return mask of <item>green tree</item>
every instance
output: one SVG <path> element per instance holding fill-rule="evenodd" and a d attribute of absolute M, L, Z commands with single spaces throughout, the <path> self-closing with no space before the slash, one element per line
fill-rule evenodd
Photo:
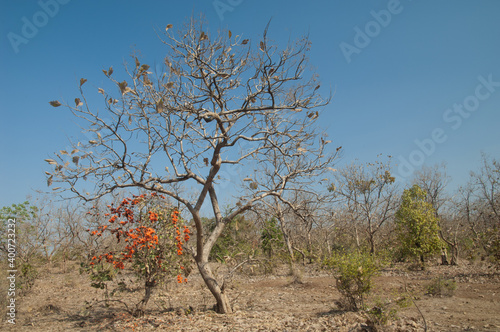
<path fill-rule="evenodd" d="M 0 210 L 0 218 L 1 222 L 0 227 L 2 231 L 0 238 L 0 250 L 6 254 L 8 253 L 8 243 L 15 243 L 17 258 L 23 261 L 27 261 L 31 255 L 35 253 L 38 249 L 37 236 L 38 230 L 36 230 L 32 222 L 37 216 L 38 212 L 38 208 L 25 201 L 26 202 L 3 207 Z M 15 220 L 14 227 L 8 226 L 9 222 L 9 218 Z M 13 235 L 8 235 L 11 231 L 7 231 L 8 228 L 15 231 L 16 238 L 14 239 Z"/>
<path fill-rule="evenodd" d="M 440 251 L 444 244 L 439 237 L 439 230 L 438 221 L 433 205 L 426 200 L 426 192 L 417 185 L 414 185 L 409 189 L 404 190 L 401 204 L 396 214 L 397 233 L 398 233 L 404 254 L 409 256 L 418 257 L 423 265 L 425 261 L 425 257 Z"/>
<path fill-rule="evenodd" d="M 0 249 L 9 264 L 9 269 L 16 269 L 20 271 L 19 278 L 16 279 L 16 287 L 20 290 L 28 290 L 33 286 L 38 273 L 35 267 L 30 264 L 39 253 L 42 245 L 41 238 L 45 230 L 38 226 L 46 226 L 40 224 L 38 216 L 39 212 L 38 208 L 27 201 L 22 203 L 0 208 Z"/>
<path fill-rule="evenodd" d="M 268 255 L 269 258 L 272 258 L 273 254 L 284 246 L 283 239 L 283 235 L 280 229 L 276 218 L 272 218 L 264 222 L 261 234 L 261 247 L 264 253 Z"/>

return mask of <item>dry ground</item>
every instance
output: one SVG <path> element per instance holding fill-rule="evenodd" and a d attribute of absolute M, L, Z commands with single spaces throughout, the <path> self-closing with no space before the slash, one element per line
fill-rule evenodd
<path fill-rule="evenodd" d="M 17 323 L 14 327 L 3 320 L 0 330 L 5 331 L 223 331 L 371 331 L 366 325 L 367 318 L 361 313 L 346 312 L 340 311 L 335 303 L 340 297 L 335 287 L 335 280 L 327 273 L 309 266 L 304 267 L 303 284 L 293 283 L 293 278 L 286 275 L 286 267 L 268 276 L 237 275 L 233 278 L 227 291 L 233 302 L 235 313 L 227 315 L 218 315 L 212 310 L 213 300 L 197 274 L 191 275 L 188 284 L 169 284 L 162 288 L 158 288 L 148 306 L 148 313 L 143 318 L 136 318 L 127 313 L 122 304 L 112 301 L 108 307 L 103 302 L 94 303 L 103 299 L 102 291 L 91 287 L 86 275 L 79 275 L 79 266 L 75 261 L 62 265 L 40 268 L 41 274 L 31 291 L 17 298 L 18 306 Z M 493 267 L 465 262 L 459 267 L 433 266 L 424 271 L 411 272 L 401 266 L 385 270 L 375 281 L 375 288 L 371 298 L 396 298 L 406 290 L 416 295 L 416 303 L 423 315 L 429 331 L 500 331 L 500 272 Z M 400 318 L 382 329 L 385 331 L 424 331 L 424 320 L 413 305 L 398 312 Z M 424 295 L 426 285 L 438 275 L 457 281 L 457 288 L 453 297 L 445 297 Z M 130 287 L 114 297 L 133 303 L 141 297 L 141 291 L 128 274 L 122 277 Z"/>

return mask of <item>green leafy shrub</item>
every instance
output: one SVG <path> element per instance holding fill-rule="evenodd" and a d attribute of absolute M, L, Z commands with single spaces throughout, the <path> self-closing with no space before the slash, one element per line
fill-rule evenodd
<path fill-rule="evenodd" d="M 397 319 L 397 309 L 393 307 L 389 307 L 389 302 L 378 301 L 375 305 L 365 312 L 366 317 L 367 316 L 369 324 L 373 327 L 386 326 L 388 322 L 392 320 Z"/>
<path fill-rule="evenodd" d="M 267 256 L 270 260 L 276 252 L 284 247 L 283 235 L 279 227 L 278 222 L 276 218 L 272 218 L 272 219 L 265 221 L 264 226 L 261 232 L 261 246 L 262 250 Z"/>
<path fill-rule="evenodd" d="M 117 273 L 112 264 L 102 261 L 91 265 L 85 263 L 81 263 L 81 273 L 85 272 L 89 274 L 89 277 L 91 281 L 91 287 L 99 289 L 106 289 L 106 283 L 113 280 Z"/>
<path fill-rule="evenodd" d="M 412 302 L 410 297 L 411 295 L 406 292 L 403 296 L 399 296 L 394 299 L 387 299 L 383 300 L 379 298 L 376 299 L 374 305 L 370 308 L 364 312 L 364 313 L 367 318 L 367 323 L 371 326 L 373 331 L 385 331 L 384 326 L 386 326 L 389 322 L 398 318 L 398 312 L 401 308 L 405 308 L 411 305 Z"/>
<path fill-rule="evenodd" d="M 373 256 L 367 253 L 355 252 L 344 254 L 334 254 L 324 262 L 325 265 L 335 269 L 336 273 L 336 280 L 337 288 L 342 296 L 338 304 L 341 309 L 357 311 L 364 308 L 364 302 L 366 297 L 370 292 L 372 288 L 372 277 L 376 275 L 379 270 L 379 266 Z"/>
<path fill-rule="evenodd" d="M 212 249 L 211 254 L 211 259 L 215 260 L 221 263 L 235 263 L 248 256 L 252 256 L 257 248 L 258 240 L 258 236 L 256 228 L 252 220 L 244 218 L 246 216 L 237 216 L 229 223 L 225 227 L 222 233 L 217 240 Z M 216 225 L 214 218 L 209 220 L 206 220 L 208 232 L 212 232 Z"/>
<path fill-rule="evenodd" d="M 483 247 L 485 251 L 485 256 L 489 262 L 494 263 L 500 263 L 500 229 L 495 227 L 493 228 L 489 228 L 483 232 L 479 233 L 481 243 L 483 243 Z"/>
<path fill-rule="evenodd" d="M 21 265 L 20 270 L 21 271 L 18 286 L 17 284 L 18 289 L 20 289 L 26 292 L 30 290 L 34 285 L 36 279 L 38 278 L 39 274 L 36 268 L 30 264 L 29 263 L 25 263 Z"/>
<path fill-rule="evenodd" d="M 456 290 L 456 282 L 453 280 L 449 279 L 445 279 L 440 276 L 434 279 L 433 279 L 429 285 L 427 285 L 427 294 L 435 296 L 451 296 L 453 295 L 455 290 Z"/>

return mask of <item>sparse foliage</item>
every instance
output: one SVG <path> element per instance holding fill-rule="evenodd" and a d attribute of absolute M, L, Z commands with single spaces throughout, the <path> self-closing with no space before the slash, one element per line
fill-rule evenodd
<path fill-rule="evenodd" d="M 456 283 L 454 280 L 450 279 L 446 279 L 440 276 L 438 277 L 433 279 L 427 286 L 427 294 L 435 296 L 451 296 L 453 295 L 455 290 L 456 290 Z"/>
<path fill-rule="evenodd" d="M 475 235 L 477 243 L 482 246 L 486 255 L 496 262 L 500 262 L 500 163 L 496 159 L 488 158 L 485 154 L 482 157 L 482 164 L 480 170 L 476 172 L 471 172 L 471 178 L 469 188 L 471 192 L 469 197 L 468 205 L 465 211 L 471 228 Z"/>
<path fill-rule="evenodd" d="M 376 250 L 377 236 L 385 223 L 392 220 L 397 207 L 398 195 L 394 177 L 391 172 L 390 159 L 386 162 L 378 161 L 374 163 L 368 163 L 364 165 L 354 163 L 338 170 L 335 174 L 334 182 L 330 185 L 328 189 L 338 199 L 337 203 L 341 204 L 341 208 L 345 210 L 353 225 L 358 248 L 360 247 L 358 229 L 365 233 L 372 255 Z"/>
<path fill-rule="evenodd" d="M 80 80 L 80 95 L 73 103 L 50 102 L 55 108 L 61 104 L 83 121 L 87 121 L 86 129 L 90 137 L 89 142 L 74 142 L 73 150 L 65 155 L 56 153 L 53 159 L 46 161 L 55 168 L 47 175 L 50 183 L 62 183 L 65 189 L 86 200 L 93 200 L 123 188 L 139 188 L 171 197 L 188 210 L 196 228 L 196 247 L 192 252 L 203 279 L 217 301 L 217 312 L 230 313 L 232 309 L 222 286 L 214 277 L 209 264 L 211 250 L 227 223 L 268 196 L 281 196 L 293 182 L 298 183 L 301 178 L 309 178 L 334 160 L 335 155 L 326 151 L 327 140 L 316 131 L 314 123 L 320 114 L 320 108 L 330 101 L 320 96 L 320 85 L 316 76 L 307 72 L 307 52 L 311 44 L 306 38 L 280 49 L 268 38 L 266 29 L 261 40 L 252 42 L 224 31 L 214 34 L 209 32 L 204 22 L 193 19 L 176 33 L 172 27 L 166 30 L 163 42 L 167 50 L 163 68 L 155 72 L 138 58 L 134 56 L 132 65 L 127 67 L 128 79 L 118 78 L 111 70 L 103 71 L 116 91 L 97 90 L 105 98 L 105 109 L 98 111 L 85 96 L 89 93 L 85 78 Z M 247 192 L 229 214 L 223 216 L 219 204 L 221 169 L 238 168 L 242 164 L 274 177 L 275 181 L 250 181 Z M 205 232 L 200 210 L 207 198 L 210 202 L 216 225 L 211 232 Z M 179 184 L 185 189 L 197 187 L 194 196 L 177 191 Z M 85 190 L 85 186 L 93 182 L 95 187 Z"/>

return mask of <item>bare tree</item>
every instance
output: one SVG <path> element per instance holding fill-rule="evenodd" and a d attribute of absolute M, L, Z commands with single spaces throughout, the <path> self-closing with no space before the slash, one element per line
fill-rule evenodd
<path fill-rule="evenodd" d="M 305 262 L 306 254 L 297 246 L 293 235 L 300 229 L 304 231 L 300 233 L 306 237 L 306 242 L 310 245 L 310 237 L 315 216 L 313 205 L 320 204 L 323 200 L 322 188 L 317 185 L 322 174 L 331 170 L 333 163 L 338 156 L 340 147 L 332 154 L 326 155 L 325 148 L 330 141 L 323 139 L 324 135 L 310 128 L 305 136 L 296 136 L 291 140 L 290 134 L 282 135 L 275 138 L 273 145 L 280 148 L 269 152 L 262 155 L 255 169 L 254 178 L 246 179 L 251 182 L 246 195 L 242 195 L 242 200 L 247 201 L 255 194 L 260 195 L 269 193 L 268 197 L 262 200 L 262 206 L 256 209 L 263 214 L 277 218 L 290 259 L 291 273 L 297 277 L 297 271 L 294 262 L 294 251 L 300 252 Z M 305 122 L 303 127 L 310 127 Z"/>
<path fill-rule="evenodd" d="M 312 223 L 309 218 L 310 217 L 309 213 L 303 214 L 305 211 L 301 206 L 303 202 L 292 201 L 287 199 L 287 195 L 282 193 L 281 195 L 274 195 L 268 199 L 263 201 L 264 204 L 261 210 L 261 214 L 275 218 L 279 221 L 279 225 L 285 244 L 286 249 L 290 258 L 290 273 L 297 278 L 299 275 L 295 265 L 295 251 L 299 252 L 302 256 L 303 263 L 305 264 L 306 254 L 297 245 L 298 240 L 297 235 L 303 233 L 306 237 L 311 234 L 307 232 L 307 229 L 302 233 L 302 226 L 307 226 Z"/>
<path fill-rule="evenodd" d="M 317 259 L 319 252 L 317 251 L 322 245 L 322 240 L 318 241 L 317 237 L 329 239 L 327 234 L 333 232 L 330 222 L 330 227 L 326 227 L 331 216 L 330 206 L 332 202 L 331 195 L 322 189 L 311 193 L 296 191 L 292 201 L 293 202 L 292 209 L 295 221 L 293 230 L 297 239 L 296 250 L 302 255 L 303 259 L 307 258 L 311 264 L 313 259 Z M 322 234 L 324 231 L 326 234 Z"/>
<path fill-rule="evenodd" d="M 449 200 L 449 198 L 446 194 L 446 188 L 450 181 L 450 179 L 446 173 L 446 165 L 443 163 L 439 165 L 437 164 L 432 167 L 423 166 L 420 170 L 416 171 L 413 176 L 413 184 L 416 184 L 427 193 L 426 199 L 431 203 L 436 212 L 436 216 L 439 216 L 440 211 Z"/>
<path fill-rule="evenodd" d="M 475 246 L 480 246 L 481 239 L 480 238 L 480 233 L 482 228 L 480 222 L 479 214 L 474 197 L 474 191 L 471 181 L 464 186 L 461 186 L 457 191 L 457 193 L 454 198 L 454 208 L 453 210 L 456 214 L 458 220 L 462 220 L 467 227 Z"/>
<path fill-rule="evenodd" d="M 454 220 L 460 227 L 458 231 L 461 233 L 462 239 L 468 237 L 473 240 L 475 248 L 481 248 L 485 254 L 493 256 L 500 261 L 500 220 L 498 212 L 500 211 L 500 163 L 496 160 L 488 157 L 483 153 L 481 166 L 478 172 L 471 172 L 469 180 L 467 184 L 459 188 L 454 198 L 452 210 L 454 214 Z"/>
<path fill-rule="evenodd" d="M 495 257 L 500 261 L 500 162 L 483 154 L 481 169 L 477 172 L 471 172 L 471 178 L 466 191 L 462 195 L 467 219 L 471 228 L 475 235 L 476 239 L 481 245 L 487 254 Z"/>
<path fill-rule="evenodd" d="M 500 163 L 496 160 L 490 158 L 484 154 L 482 156 L 482 164 L 479 172 L 471 172 L 471 180 L 476 199 L 481 202 L 483 213 L 483 217 L 490 220 L 492 225 L 493 226 L 500 227 Z"/>
<path fill-rule="evenodd" d="M 298 251 L 305 258 L 304 252 L 294 245 L 293 231 L 299 228 L 303 229 L 309 245 L 310 245 L 310 236 L 314 219 L 314 205 L 322 203 L 324 196 L 321 192 L 322 188 L 317 185 L 321 176 L 326 172 L 330 171 L 333 164 L 339 153 L 340 147 L 332 154 L 326 156 L 325 147 L 330 141 L 324 139 L 325 135 L 311 128 L 307 119 L 300 127 L 309 128 L 306 135 L 295 135 L 292 139 L 293 132 L 286 133 L 272 138 L 274 146 L 279 147 L 262 155 L 256 168 L 254 176 L 255 180 L 251 178 L 250 189 L 256 191 L 258 195 L 270 193 L 269 197 L 263 200 L 266 213 L 278 219 L 279 223 L 291 261 L 291 273 L 296 274 L 294 263 L 294 251 Z M 253 196 L 247 194 L 243 199 L 248 200 Z"/>
<path fill-rule="evenodd" d="M 316 240 L 320 242 L 323 249 L 323 256 L 330 257 L 333 252 L 343 247 L 350 247 L 353 243 L 358 249 L 360 246 L 359 235 L 357 231 L 358 226 L 354 220 L 346 205 L 332 203 L 326 211 L 329 212 L 320 216 L 316 222 L 316 226 L 314 230 L 316 236 Z"/>
<path fill-rule="evenodd" d="M 329 213 L 321 215 L 316 221 L 314 230 L 313 231 L 313 237 L 316 241 L 322 258 L 330 256 L 332 253 L 332 234 L 335 230 L 336 224 L 335 216 L 335 212 L 329 210 Z"/>
<path fill-rule="evenodd" d="M 348 214 L 357 225 L 355 228 L 357 242 L 359 247 L 358 232 L 358 226 L 366 233 L 371 253 L 375 253 L 376 249 L 376 236 L 385 222 L 392 219 L 397 208 L 397 204 L 399 200 L 395 179 L 391 174 L 390 159 L 385 163 L 378 161 L 374 163 L 369 163 L 365 166 L 360 164 L 352 164 L 338 170 L 335 174 L 334 182 L 330 185 L 329 190 L 340 198 L 339 202 L 347 207 Z"/>
<path fill-rule="evenodd" d="M 65 104 L 75 116 L 87 123 L 86 129 L 93 138 L 88 142 L 74 142 L 72 152 L 64 151 L 71 159 L 65 162 L 65 155 L 56 153 L 54 158 L 46 160 L 55 167 L 48 177 L 48 182 L 63 182 L 64 188 L 85 200 L 93 200 L 120 189 L 139 188 L 164 194 L 179 202 L 191 214 L 196 230 L 196 244 L 192 251 L 194 259 L 205 283 L 217 301 L 217 312 L 229 314 L 232 310 L 222 283 L 216 280 L 209 265 L 210 252 L 225 224 L 263 199 L 270 196 L 280 197 L 289 185 L 324 164 L 323 159 L 333 160 L 325 151 L 326 140 L 314 134 L 314 123 L 319 115 L 320 108 L 330 101 L 321 98 L 316 75 L 308 75 L 306 71 L 309 40 L 305 38 L 280 50 L 268 38 L 266 29 L 261 40 L 252 42 L 225 30 L 213 35 L 208 32 L 203 22 L 192 20 L 176 33 L 168 24 L 164 42 L 167 48 L 164 70 L 156 73 L 149 71 L 150 67 L 135 58 L 132 67 L 126 67 L 130 79 L 121 81 L 114 79 L 112 68 L 103 72 L 117 88 L 118 95 L 99 89 L 105 99 L 104 110 L 100 111 L 91 106 L 84 92 L 85 78 L 80 81 L 80 96 L 73 105 Z M 218 181 L 222 169 L 241 168 L 243 164 L 279 174 L 278 181 L 261 186 L 255 181 L 249 181 L 252 189 L 225 215 L 221 212 Z M 204 232 L 201 209 L 208 198 L 216 224 L 211 232 Z M 94 183 L 94 188 L 85 191 L 83 180 Z M 175 189 L 180 184 L 186 189 L 186 193 Z M 64 103 L 52 101 L 52 105 L 57 107 Z M 280 162 L 278 167 L 273 161 L 276 155 Z M 306 152 L 306 145 L 315 148 Z M 297 161 L 297 167 L 287 167 Z"/>

